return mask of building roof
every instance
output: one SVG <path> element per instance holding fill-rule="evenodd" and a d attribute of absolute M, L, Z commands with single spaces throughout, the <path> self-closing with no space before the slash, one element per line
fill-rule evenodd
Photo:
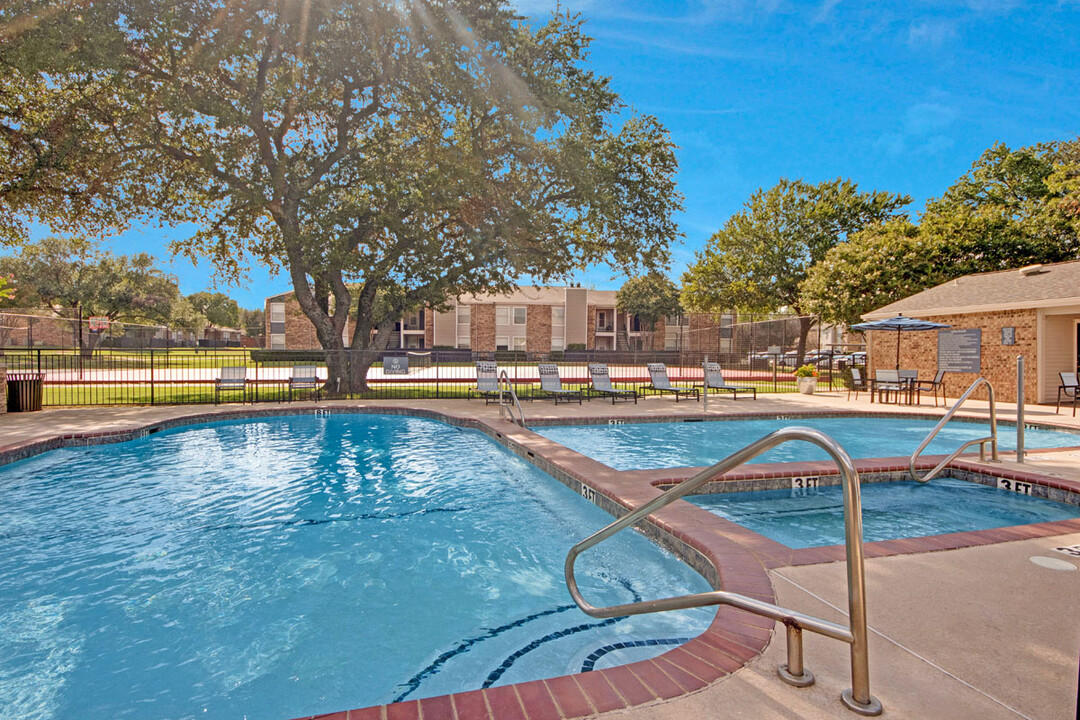
<path fill-rule="evenodd" d="M 1007 310 L 1044 308 L 1080 305 L 1080 260 L 1031 267 L 963 276 L 877 309 L 862 316 L 864 320 L 874 320 L 901 314 L 917 316 L 961 314 Z"/>

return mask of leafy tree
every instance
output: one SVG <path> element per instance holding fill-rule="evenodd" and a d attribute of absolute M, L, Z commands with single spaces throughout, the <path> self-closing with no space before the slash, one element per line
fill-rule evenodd
<path fill-rule="evenodd" d="M 54 15 L 40 17 L 5 50 L 7 72 L 65 90 L 95 79 L 102 98 L 94 106 L 117 139 L 116 161 L 146 168 L 136 195 L 166 221 L 188 220 L 201 226 L 198 235 L 174 248 L 187 256 L 209 256 L 225 276 L 236 278 L 249 258 L 284 268 L 323 348 L 339 352 L 347 319 L 354 318 L 351 350 L 383 350 L 395 320 L 411 307 L 443 305 L 453 295 L 509 291 L 524 274 L 549 282 L 587 265 L 608 261 L 629 268 L 658 268 L 667 261 L 669 245 L 679 234 L 672 217 L 682 203 L 673 181 L 677 162 L 668 134 L 655 118 L 628 113 L 606 79 L 587 68 L 588 39 L 578 17 L 560 13 L 539 27 L 523 20 L 503 0 L 337 0 L 180 3 L 163 0 L 102 0 L 80 8 L 87 29 L 69 28 L 58 59 L 37 49 L 54 34 Z M 347 372 L 342 354 L 329 353 L 330 385 L 362 390 L 371 353 Z M 125 193 L 133 180 L 111 172 Z M 36 112 L 50 113 L 27 97 Z"/>
<path fill-rule="evenodd" d="M 930 201 L 918 227 L 902 220 L 866 229 L 827 253 L 824 259 L 812 268 L 802 288 L 807 308 L 829 322 L 854 324 L 867 312 L 962 275 L 1075 259 L 1080 253 L 1080 143 L 1075 141 L 1022 148 L 1014 152 L 1000 143 L 987 150 L 961 178 L 938 199 Z"/>
<path fill-rule="evenodd" d="M 806 348 L 806 340 L 813 323 L 800 288 L 811 268 L 823 259 L 828 251 L 865 227 L 896 217 L 900 209 L 911 201 L 910 197 L 881 191 L 859 192 L 853 181 L 838 179 L 813 185 L 803 181 L 782 179 L 775 187 L 755 192 L 740 212 L 733 215 L 696 255 L 695 261 L 684 275 L 683 303 L 691 309 L 716 312 L 733 309 L 749 312 L 775 312 L 786 309 L 800 317 L 800 331 L 797 349 L 797 362 L 801 364 Z"/>
<path fill-rule="evenodd" d="M 179 297 L 172 307 L 169 322 L 171 328 L 195 334 L 202 330 L 211 324 L 205 315 L 199 311 L 189 297 Z"/>
<path fill-rule="evenodd" d="M 186 299 L 198 313 L 204 316 L 207 326 L 236 328 L 240 323 L 240 310 L 236 301 L 221 293 L 212 293 L 203 291 L 188 295 Z"/>
<path fill-rule="evenodd" d="M 15 298 L 15 288 L 10 286 L 8 278 L 0 276 L 0 301 L 11 300 Z"/>
<path fill-rule="evenodd" d="M 679 288 L 667 277 L 659 272 L 651 272 L 645 275 L 628 279 L 616 294 L 617 308 L 625 313 L 636 315 L 649 332 L 653 331 L 658 320 L 670 315 L 676 315 L 682 311 Z"/>
<path fill-rule="evenodd" d="M 144 253 L 126 256 L 99 251 L 83 240 L 51 237 L 21 247 L 17 255 L 0 258 L 0 273 L 13 275 L 18 286 L 20 304 L 29 307 L 40 306 L 63 318 L 73 319 L 104 315 L 112 321 L 156 323 L 165 323 L 172 317 L 172 309 L 179 296 L 176 280 L 157 269 L 151 256 Z M 100 337 L 95 333 L 79 332 L 82 354 L 90 356 Z"/>
<path fill-rule="evenodd" d="M 240 326 L 243 330 L 245 335 L 249 337 L 257 337 L 262 336 L 265 332 L 265 314 L 263 309 L 245 309 L 241 308 L 239 312 L 240 320 Z"/>

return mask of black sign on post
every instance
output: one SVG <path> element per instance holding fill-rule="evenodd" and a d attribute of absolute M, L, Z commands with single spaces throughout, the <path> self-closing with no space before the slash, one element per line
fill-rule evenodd
<path fill-rule="evenodd" d="M 979 374 L 981 371 L 981 329 L 958 329 L 956 330 L 938 330 L 938 371 Z"/>
<path fill-rule="evenodd" d="M 394 356 L 392 357 L 388 356 L 383 358 L 383 372 L 385 375 L 398 374 L 403 374 L 407 375 L 409 371 L 408 364 L 408 356 Z"/>

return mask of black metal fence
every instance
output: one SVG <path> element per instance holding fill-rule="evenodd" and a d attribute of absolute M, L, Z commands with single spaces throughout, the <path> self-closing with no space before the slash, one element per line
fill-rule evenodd
<path fill-rule="evenodd" d="M 277 401 L 305 398 L 313 392 L 310 388 L 290 390 L 290 379 L 314 365 L 321 397 L 384 399 L 465 398 L 476 385 L 476 361 L 493 359 L 507 374 L 521 397 L 540 396 L 537 362 L 556 362 L 564 387 L 572 390 L 589 387 L 589 362 L 607 363 L 615 387 L 640 389 L 650 383 L 647 363 L 663 362 L 673 385 L 701 384 L 705 358 L 720 365 L 728 383 L 754 387 L 760 392 L 794 392 L 797 387 L 794 371 L 798 359 L 789 353 L 757 353 L 710 355 L 682 352 L 573 352 L 537 354 L 518 352 L 476 353 L 458 350 L 417 352 L 391 351 L 376 354 L 353 352 L 335 354 L 314 350 L 236 350 L 222 349 L 124 350 L 98 349 L 90 358 L 71 350 L 8 350 L 3 360 L 9 372 L 30 372 L 42 375 L 45 406 L 126 405 Z M 852 363 L 862 364 L 862 357 L 818 351 L 802 359 L 819 372 L 818 389 L 825 390 L 845 388 L 846 370 Z M 245 368 L 245 388 L 217 388 L 223 368 Z"/>

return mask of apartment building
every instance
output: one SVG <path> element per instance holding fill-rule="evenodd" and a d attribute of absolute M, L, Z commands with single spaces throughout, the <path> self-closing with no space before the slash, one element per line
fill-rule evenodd
<path fill-rule="evenodd" d="M 607 350 L 666 350 L 697 349 L 695 337 L 705 328 L 728 327 L 734 322 L 734 315 L 691 315 L 665 318 L 649 331 L 637 317 L 617 310 L 615 291 L 570 287 L 548 287 L 526 286 L 504 295 L 465 296 L 457 299 L 446 310 L 418 309 L 396 323 L 388 347 L 394 349 L 468 349 L 478 352 L 513 350 L 539 354 L 570 349 Z M 266 302 L 267 346 L 271 349 L 307 349 L 320 347 L 313 328 L 291 292 L 268 298 Z M 345 336 L 347 343 L 352 330 L 347 326 Z"/>

